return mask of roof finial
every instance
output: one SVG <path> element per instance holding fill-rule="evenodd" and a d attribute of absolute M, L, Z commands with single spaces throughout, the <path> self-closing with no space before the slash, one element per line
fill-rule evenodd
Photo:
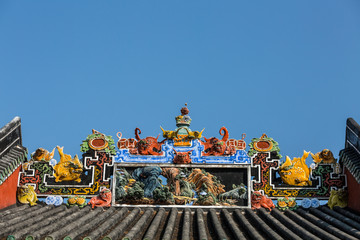
<path fill-rule="evenodd" d="M 185 107 L 181 108 L 181 113 L 184 117 L 184 115 L 188 115 L 189 111 L 187 107 L 187 103 L 185 103 Z"/>

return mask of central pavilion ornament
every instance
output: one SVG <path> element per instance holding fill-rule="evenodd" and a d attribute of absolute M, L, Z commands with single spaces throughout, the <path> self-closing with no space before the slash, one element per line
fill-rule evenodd
<path fill-rule="evenodd" d="M 222 126 L 220 130 L 221 140 L 215 137 L 207 138 L 202 136 L 204 130 L 200 131 L 191 131 L 190 126 L 191 120 L 187 106 L 186 104 L 181 110 L 181 115 L 175 117 L 177 129 L 173 130 L 165 130 L 161 127 L 164 139 L 161 141 L 154 137 L 149 136 L 142 139 L 138 135 L 142 132 L 137 127 L 135 130 L 135 138 L 122 138 L 121 132 L 116 133 L 119 139 L 117 145 L 119 149 L 116 153 L 115 158 L 115 162 L 132 163 L 130 164 L 141 163 L 145 163 L 160 164 L 164 163 L 191 164 L 250 164 L 250 159 L 245 150 L 246 146 L 244 139 L 246 135 L 242 133 L 242 139 L 230 139 L 228 130 Z M 206 140 L 201 140 L 202 137 Z"/>
<path fill-rule="evenodd" d="M 197 131 L 192 131 L 189 127 L 191 123 L 192 120 L 189 115 L 189 111 L 187 107 L 187 104 L 185 104 L 185 107 L 181 108 L 181 115 L 175 117 L 176 123 L 177 128 L 173 131 L 169 131 L 165 130 L 161 127 L 160 127 L 163 132 L 163 137 L 166 139 L 172 139 L 174 142 L 174 146 L 179 147 L 185 146 L 183 147 L 191 146 L 191 140 L 194 139 L 200 139 L 204 130 L 204 128 L 201 132 Z"/>

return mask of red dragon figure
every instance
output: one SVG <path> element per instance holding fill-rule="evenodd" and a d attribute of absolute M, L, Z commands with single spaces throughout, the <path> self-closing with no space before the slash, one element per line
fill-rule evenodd
<path fill-rule="evenodd" d="M 267 209 L 271 211 L 273 207 L 274 209 L 275 207 L 275 206 L 272 201 L 272 200 L 263 195 L 258 191 L 254 191 L 251 196 L 251 201 L 252 209 L 258 209 L 262 207 Z"/>
<path fill-rule="evenodd" d="M 173 161 L 173 163 L 178 164 L 189 164 L 191 163 L 191 159 L 190 156 L 192 151 L 184 152 L 178 152 L 174 149 L 173 148 L 175 155 Z"/>
<path fill-rule="evenodd" d="M 220 140 L 214 137 L 208 139 L 204 137 L 205 141 L 206 142 L 204 142 L 200 140 L 201 144 L 204 145 L 204 152 L 201 154 L 204 156 L 213 156 L 230 155 L 235 154 L 236 150 L 234 146 L 227 146 L 227 144 L 226 143 L 229 137 L 228 130 L 224 127 L 222 127 L 219 131 L 220 135 L 224 137 Z"/>
<path fill-rule="evenodd" d="M 89 201 L 89 205 L 93 206 L 92 207 L 93 209 L 96 205 L 96 207 L 110 207 L 111 205 L 111 203 L 112 195 L 110 190 L 105 188 L 100 192 L 99 196 L 94 197 Z"/>
<path fill-rule="evenodd" d="M 158 142 L 159 135 L 158 134 L 157 138 L 151 137 L 147 137 L 143 139 L 142 140 L 139 136 L 140 133 L 141 135 L 141 130 L 138 128 L 136 128 L 135 131 L 135 137 L 137 141 L 135 148 L 131 149 L 130 153 L 132 154 L 149 155 L 161 155 L 161 148 L 162 144 L 165 142 L 165 138 L 162 142 Z"/>

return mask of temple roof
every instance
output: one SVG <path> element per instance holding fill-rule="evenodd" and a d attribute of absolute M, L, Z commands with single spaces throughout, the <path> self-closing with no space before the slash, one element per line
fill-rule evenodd
<path fill-rule="evenodd" d="M 6 125 L 0 129 L 0 185 L 24 162 L 27 157 L 27 152 L 26 148 L 22 147 L 21 128 L 21 119 L 18 117 L 16 117 Z"/>
<path fill-rule="evenodd" d="M 32 207 L 26 205 L 0 210 L 0 237 L 10 239 L 44 239 L 85 239 L 196 239 L 287 239 L 360 239 L 360 215 L 350 210 L 335 207 L 333 212 L 328 207 L 312 208 L 307 210 L 300 208 L 294 211 L 288 210 L 284 212 L 274 209 L 270 212 L 264 209 L 254 211 L 250 209 L 212 208 L 199 208 L 195 209 L 183 208 L 165 208 L 111 207 L 106 209 L 98 208 L 91 210 L 89 206 L 82 209 L 75 207 L 68 208 L 64 205 L 59 207 L 39 205 Z"/>
<path fill-rule="evenodd" d="M 359 184 L 360 182 L 360 127 L 356 122 L 356 121 L 351 118 L 347 118 L 346 129 L 346 136 L 345 149 L 341 150 L 339 154 L 340 158 L 340 162 L 346 167 L 356 180 Z"/>
<path fill-rule="evenodd" d="M 27 157 L 27 149 L 21 146 L 15 146 L 11 148 L 9 152 L 4 155 L 0 158 L 0 186 L 25 160 Z"/>

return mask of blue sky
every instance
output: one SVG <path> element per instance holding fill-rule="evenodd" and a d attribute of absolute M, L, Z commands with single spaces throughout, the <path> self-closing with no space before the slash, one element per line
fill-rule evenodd
<path fill-rule="evenodd" d="M 117 139 L 115 134 L 120 130 L 124 137 L 133 137 L 135 127 L 142 129 L 142 137 L 161 134 L 159 126 L 171 130 L 175 128 L 175 117 L 184 103 L 188 103 L 192 120 L 191 130 L 206 129 L 202 135 L 220 137 L 218 132 L 221 126 L 227 126 L 231 137 L 240 139 L 242 133 L 247 133 L 246 142 L 265 133 L 279 142 L 282 156 L 300 157 L 304 149 L 315 153 L 325 148 L 331 149 L 335 155 L 344 147 L 346 118 L 351 117 L 360 122 L 359 100 L 360 78 L 360 1 L 211 1 L 165 1 L 155 0 L 150 1 L 0 1 L 0 121 L 1 127 L 16 116 L 22 117 L 23 143 L 31 152 L 40 147 L 51 149 L 57 145 L 64 146 L 64 151 L 70 155 L 80 154 L 80 145 L 93 128 Z"/>

